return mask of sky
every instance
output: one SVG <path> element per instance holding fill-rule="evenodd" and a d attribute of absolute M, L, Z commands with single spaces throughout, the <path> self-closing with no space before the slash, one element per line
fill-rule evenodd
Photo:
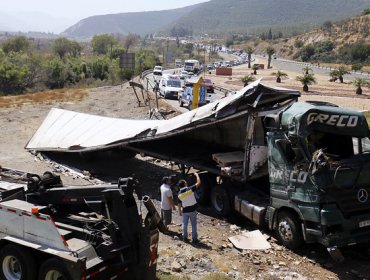
<path fill-rule="evenodd" d="M 82 19 L 88 16 L 115 13 L 160 10 L 182 7 L 202 2 L 206 2 L 206 0 L 9 0 L 11 1 L 2 0 L 0 3 L 0 11 L 3 13 L 32 12 L 39 12 L 50 15 L 56 18 Z"/>

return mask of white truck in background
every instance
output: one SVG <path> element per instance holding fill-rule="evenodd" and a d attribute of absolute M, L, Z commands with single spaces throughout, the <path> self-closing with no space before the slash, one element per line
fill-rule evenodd
<path fill-rule="evenodd" d="M 184 70 L 192 73 L 197 74 L 200 70 L 200 62 L 197 60 L 191 59 L 189 60 L 185 60 L 184 65 Z"/>

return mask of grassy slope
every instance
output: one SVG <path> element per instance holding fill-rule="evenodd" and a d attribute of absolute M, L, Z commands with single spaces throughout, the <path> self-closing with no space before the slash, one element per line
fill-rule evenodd
<path fill-rule="evenodd" d="M 64 31 L 66 35 L 77 37 L 90 37 L 96 34 L 109 33 L 107 34 L 116 33 L 124 34 L 133 33 L 142 35 L 150 33 L 176 20 L 184 15 L 189 13 L 201 4 L 181 8 L 163 11 L 138 12 L 134 13 L 127 13 L 103 15 L 89 17 L 78 22 Z"/>
<path fill-rule="evenodd" d="M 289 25 L 298 23 L 312 26 L 327 20 L 338 19 L 350 16 L 357 14 L 365 8 L 370 6 L 370 0 L 332 0 L 328 1 L 316 0 L 282 0 L 278 1 L 274 0 L 230 0 L 226 1 L 222 0 L 213 0 L 202 5 L 197 9 L 178 20 L 175 24 L 186 26 L 192 26 L 194 31 L 202 33 L 212 33 L 234 31 L 245 31 L 250 28 Z"/>

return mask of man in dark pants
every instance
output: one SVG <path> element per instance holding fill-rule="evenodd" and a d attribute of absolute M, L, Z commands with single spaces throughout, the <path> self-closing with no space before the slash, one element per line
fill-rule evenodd
<path fill-rule="evenodd" d="M 179 185 L 180 189 L 178 197 L 179 203 L 179 215 L 182 216 L 182 236 L 184 242 L 188 241 L 188 223 L 189 218 L 192 226 L 192 243 L 199 243 L 197 229 L 197 202 L 194 193 L 196 189 L 200 187 L 201 181 L 198 174 L 194 172 L 195 178 L 196 176 L 196 181 L 195 185 L 189 186 L 185 180 L 180 180 Z"/>
<path fill-rule="evenodd" d="M 161 217 L 165 226 L 167 227 L 172 221 L 172 209 L 175 210 L 175 205 L 171 188 L 171 177 L 164 177 L 162 180 L 162 184 L 160 188 L 161 194 Z"/>

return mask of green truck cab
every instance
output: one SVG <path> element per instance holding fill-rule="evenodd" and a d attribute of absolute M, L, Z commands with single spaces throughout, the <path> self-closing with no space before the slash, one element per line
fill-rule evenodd
<path fill-rule="evenodd" d="M 265 119 L 270 126 L 266 135 L 268 146 L 268 164 L 270 188 L 270 204 L 266 209 L 266 219 L 270 229 L 276 229 L 278 237 L 283 244 L 290 248 L 297 248 L 303 241 L 307 243 L 318 242 L 328 247 L 349 245 L 369 241 L 370 231 L 370 154 L 365 146 L 368 142 L 369 128 L 363 113 L 345 109 L 328 103 L 312 103 L 296 103 L 285 109 L 275 116 Z"/>

